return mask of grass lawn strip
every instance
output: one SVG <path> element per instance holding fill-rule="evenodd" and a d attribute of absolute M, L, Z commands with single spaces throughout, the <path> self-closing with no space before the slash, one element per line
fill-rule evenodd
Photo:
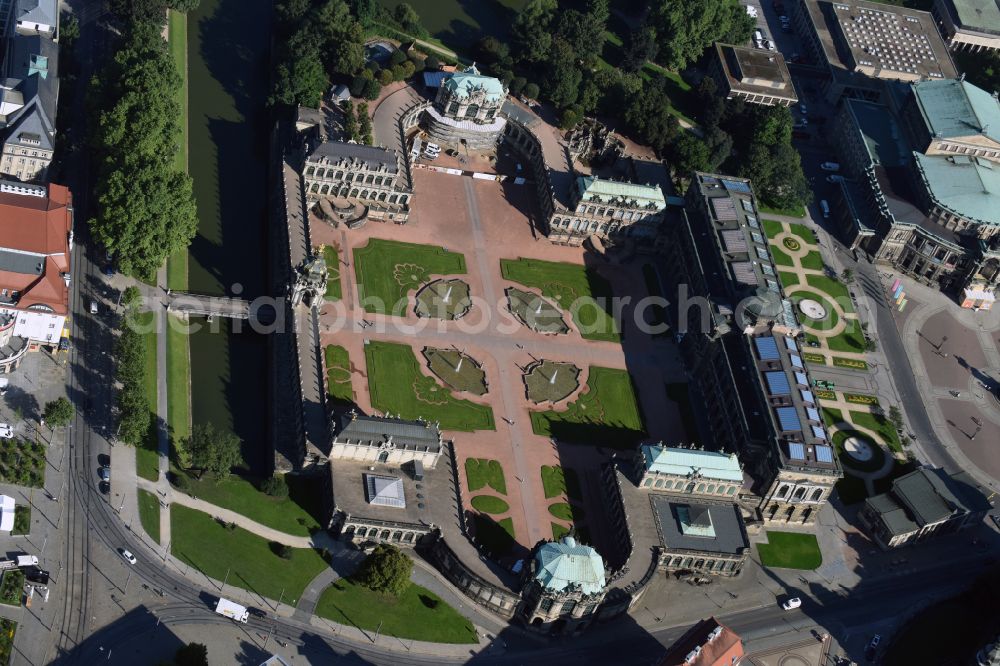
<path fill-rule="evenodd" d="M 787 288 L 799 284 L 799 278 L 797 273 L 793 272 L 779 271 L 779 278 L 783 287 Z"/>
<path fill-rule="evenodd" d="M 762 213 L 793 217 L 804 218 L 806 213 L 804 205 L 799 205 L 792 208 L 782 209 L 769 207 L 764 205 L 760 205 L 759 208 Z"/>
<path fill-rule="evenodd" d="M 354 260 L 359 298 L 366 312 L 402 314 L 406 307 L 408 294 L 431 280 L 433 276 L 465 274 L 467 269 L 463 254 L 449 252 L 440 247 L 376 239 L 370 239 L 367 245 L 354 251 Z"/>
<path fill-rule="evenodd" d="M 489 495 L 478 495 L 471 498 L 471 504 L 474 509 L 483 513 L 499 515 L 508 512 L 510 508 L 507 502 L 502 499 Z"/>
<path fill-rule="evenodd" d="M 873 395 L 854 393 L 844 393 L 844 398 L 846 402 L 854 404 L 873 406 L 877 406 L 879 402 L 878 398 Z"/>
<path fill-rule="evenodd" d="M 319 503 L 321 482 L 302 476 L 285 475 L 289 485 L 290 495 L 286 498 L 276 498 L 259 491 L 252 481 L 239 476 L 233 475 L 225 479 L 217 481 L 208 477 L 198 480 L 192 478 L 189 493 L 197 498 L 236 512 L 271 528 L 296 536 L 308 536 L 313 531 L 320 529 L 320 523 L 305 507 L 310 507 L 310 502 Z M 317 506 L 313 510 L 318 514 L 322 509 Z"/>
<path fill-rule="evenodd" d="M 500 493 L 506 495 L 507 491 L 502 467 L 498 460 L 470 458 L 465 461 L 465 469 L 469 491 L 473 492 L 488 486 Z"/>
<path fill-rule="evenodd" d="M 600 303 L 608 304 L 612 295 L 610 283 L 596 272 L 581 265 L 521 258 L 516 260 L 501 260 L 501 270 L 503 278 L 525 286 L 539 289 L 544 297 L 551 299 L 571 315 L 583 338 L 615 342 L 620 340 L 619 332 L 614 320 Z"/>
<path fill-rule="evenodd" d="M 770 249 L 775 265 L 787 267 L 794 267 L 796 262 L 787 254 L 776 246 L 772 245 Z"/>
<path fill-rule="evenodd" d="M 849 412 L 850 417 L 850 421 L 856 425 L 867 429 L 878 434 L 891 451 L 898 453 L 902 451 L 902 447 L 895 428 L 892 423 L 882 416 L 869 412 L 855 411 L 853 410 Z"/>
<path fill-rule="evenodd" d="M 340 579 L 322 593 L 315 608 L 315 614 L 335 622 L 373 632 L 380 628 L 381 633 L 403 639 L 412 639 L 440 643 L 477 643 L 476 630 L 470 622 L 436 595 L 423 587 L 413 584 L 399 597 L 380 594 L 346 579 Z"/>
<path fill-rule="evenodd" d="M 334 246 L 324 246 L 322 254 L 327 268 L 327 284 L 325 297 L 330 300 L 342 300 L 342 291 L 341 276 L 339 254 L 339 249 Z"/>
<path fill-rule="evenodd" d="M 765 566 L 772 567 L 811 570 L 818 568 L 822 563 L 822 555 L 815 535 L 809 534 L 771 531 L 767 529 L 768 544 L 758 543 L 757 547 L 761 562 Z"/>
<path fill-rule="evenodd" d="M 335 345 L 328 345 L 324 351 L 324 356 L 327 375 L 327 391 L 330 398 L 338 402 L 349 403 L 353 402 L 353 393 L 351 381 L 351 375 L 349 354 L 345 348 Z"/>
<path fill-rule="evenodd" d="M 406 345 L 373 341 L 365 346 L 369 386 L 373 408 L 382 412 L 396 414 L 403 418 L 411 419 L 422 418 L 429 421 L 439 421 L 442 429 L 464 431 L 495 430 L 494 416 L 490 406 L 455 398 L 447 388 L 442 387 L 433 379 L 422 374 L 412 349 Z"/>
<path fill-rule="evenodd" d="M 222 581 L 229 570 L 228 583 L 276 601 L 284 590 L 283 600 L 294 606 L 308 583 L 328 566 L 319 553 L 312 549 L 292 548 L 289 560 L 276 555 L 268 541 L 238 527 L 230 529 L 207 514 L 176 504 L 171 507 L 172 554 L 211 578 Z"/>
<path fill-rule="evenodd" d="M 19 569 L 15 568 L 4 571 L 0 583 L 0 603 L 15 606 L 20 606 L 23 594 L 25 580 L 24 573 Z"/>
<path fill-rule="evenodd" d="M 190 435 L 190 353 L 188 336 L 184 333 L 186 326 L 183 320 L 173 315 L 168 315 L 166 360 L 167 367 L 168 419 L 170 436 L 174 443 L 186 440 Z"/>
<path fill-rule="evenodd" d="M 834 336 L 826 338 L 826 343 L 830 350 L 838 352 L 851 352 L 860 353 L 865 351 L 866 340 L 862 330 L 857 320 L 851 319 L 844 319 L 846 327 L 842 332 Z"/>
<path fill-rule="evenodd" d="M 761 222 L 765 234 L 769 239 L 773 239 L 785 231 L 783 225 L 780 221 L 771 219 L 763 219 Z"/>
<path fill-rule="evenodd" d="M 624 370 L 591 366 L 588 375 L 587 387 L 574 402 L 569 403 L 564 411 L 531 411 L 530 416 L 534 433 L 574 442 L 629 447 L 644 434 L 644 428 L 630 375 Z"/>
<path fill-rule="evenodd" d="M 827 365 L 827 359 L 824 355 L 812 352 L 802 352 L 802 356 L 804 360 L 810 363 L 814 364 L 823 365 Z"/>
<path fill-rule="evenodd" d="M 582 495 L 578 477 L 573 469 L 556 466 L 543 466 L 541 472 L 544 494 L 546 499 L 560 497 L 564 495 L 570 499 L 582 501 Z"/>
<path fill-rule="evenodd" d="M 844 422 L 843 414 L 841 410 L 834 408 L 826 407 L 822 407 L 821 412 L 825 423 L 828 428 L 839 422 Z"/>
<path fill-rule="evenodd" d="M 564 536 L 568 534 L 571 530 L 567 527 L 559 523 L 551 522 L 551 528 L 554 541 L 558 541 Z"/>
<path fill-rule="evenodd" d="M 187 23 L 186 14 L 171 9 L 168 13 L 169 27 L 168 44 L 176 69 L 182 80 L 182 84 L 177 92 L 181 111 L 179 149 L 174 158 L 175 164 L 180 171 L 187 173 L 188 147 L 188 90 L 187 67 Z M 173 254 L 167 259 L 167 288 L 177 291 L 186 291 L 188 287 L 188 272 L 189 250 L 186 246 Z"/>
<path fill-rule="evenodd" d="M 136 449 L 136 472 L 140 477 L 155 482 L 159 479 L 159 444 L 156 414 L 157 410 L 157 332 L 153 322 L 156 313 L 150 312 L 142 312 L 135 317 L 141 331 L 146 331 L 143 335 L 145 377 L 144 387 L 149 410 L 152 415 L 149 431 L 144 439 Z"/>
<path fill-rule="evenodd" d="M 160 543 L 160 509 L 157 497 L 153 493 L 139 488 L 137 497 L 138 501 L 140 520 L 143 528 L 150 537 L 156 542 Z"/>

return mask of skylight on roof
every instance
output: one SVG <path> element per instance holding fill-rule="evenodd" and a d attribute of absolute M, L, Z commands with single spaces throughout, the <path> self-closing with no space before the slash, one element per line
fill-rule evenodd
<path fill-rule="evenodd" d="M 779 371 L 765 372 L 766 379 L 769 389 L 769 394 L 773 396 L 789 395 L 791 391 L 787 377 L 784 372 Z"/>
<path fill-rule="evenodd" d="M 754 341 L 760 360 L 775 360 L 779 359 L 779 355 L 776 343 L 772 336 L 754 338 Z"/>
<path fill-rule="evenodd" d="M 789 455 L 791 459 L 798 460 L 805 460 L 805 451 L 804 446 L 800 443 L 789 443 Z"/>
<path fill-rule="evenodd" d="M 794 407 L 778 407 L 775 411 L 778 417 L 781 431 L 786 432 L 800 432 L 802 428 L 801 422 L 798 413 Z"/>

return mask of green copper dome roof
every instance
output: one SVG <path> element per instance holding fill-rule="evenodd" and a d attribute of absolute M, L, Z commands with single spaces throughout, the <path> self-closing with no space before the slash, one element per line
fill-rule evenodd
<path fill-rule="evenodd" d="M 488 101 L 501 101 L 506 95 L 506 91 L 501 81 L 495 78 L 481 75 L 474 66 L 470 66 L 465 71 L 451 75 L 444 82 L 445 89 L 457 97 L 468 97 L 475 92 L 484 92 Z"/>
<path fill-rule="evenodd" d="M 536 565 L 535 579 L 547 590 L 560 591 L 570 588 L 580 588 L 584 594 L 598 594 L 604 589 L 606 581 L 603 560 L 591 546 L 577 544 L 574 538 L 568 536 L 557 542 L 549 542 L 540 547 L 535 557 Z"/>

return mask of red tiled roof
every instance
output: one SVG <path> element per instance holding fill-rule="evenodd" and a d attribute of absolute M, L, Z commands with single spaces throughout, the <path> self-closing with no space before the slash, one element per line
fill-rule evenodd
<path fill-rule="evenodd" d="M 669 649 L 656 666 L 730 666 L 744 655 L 741 638 L 735 633 L 712 617 L 697 624 Z M 722 629 L 711 641 L 709 637 L 716 628 Z M 687 657 L 699 648 L 698 654 L 688 662 Z"/>
<path fill-rule="evenodd" d="M 0 271 L 0 288 L 21 292 L 17 307 L 23 309 L 36 304 L 47 305 L 60 314 L 68 313 L 69 290 L 61 274 L 70 272 L 70 259 L 69 236 L 72 229 L 71 195 L 67 187 L 50 183 L 47 197 L 40 197 L 0 192 L 0 247 L 45 255 L 42 273 L 37 275 Z"/>

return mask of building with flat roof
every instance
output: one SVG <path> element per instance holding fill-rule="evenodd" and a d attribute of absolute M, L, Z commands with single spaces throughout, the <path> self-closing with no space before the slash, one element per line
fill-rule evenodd
<path fill-rule="evenodd" d="M 656 235 L 666 207 L 666 201 L 662 190 L 658 185 L 642 184 L 612 180 L 588 175 L 578 177 L 573 181 L 568 210 L 555 212 L 549 222 L 549 238 L 552 242 L 579 245 L 587 238 L 593 235 L 603 239 L 620 237 L 626 235 L 652 238 Z"/>
<path fill-rule="evenodd" d="M 858 517 L 875 542 L 884 550 L 895 548 L 923 541 L 938 535 L 952 533 L 978 525 L 992 506 L 970 476 L 964 471 L 949 475 L 939 469 L 922 468 L 894 480 L 890 491 L 867 499 Z"/>
<path fill-rule="evenodd" d="M 735 499 L 744 483 L 744 475 L 736 454 L 658 445 L 641 444 L 636 461 L 636 473 L 637 485 L 641 488 L 671 492 L 696 493 Z"/>
<path fill-rule="evenodd" d="M 831 126 L 844 179 L 832 200 L 831 217 L 846 241 L 878 262 L 892 266 L 920 280 L 960 295 L 959 301 L 965 302 L 964 292 L 992 291 L 1000 280 L 1000 182 L 1000 162 L 994 161 L 1000 147 L 988 126 L 995 116 L 1000 123 L 1000 111 L 994 98 L 964 81 L 925 81 L 904 88 L 898 117 L 886 106 L 862 100 L 844 100 Z M 969 302 L 988 308 L 989 298 L 977 298 Z"/>
<path fill-rule="evenodd" d="M 655 666 L 732 666 L 739 663 L 744 654 L 741 637 L 732 630 L 719 622 L 714 616 L 696 624 L 671 646 L 663 657 L 656 662 Z"/>
<path fill-rule="evenodd" d="M 749 554 L 749 540 L 739 506 L 732 501 L 670 494 L 652 494 L 649 499 L 662 548 L 661 568 L 667 571 L 705 573 L 726 576 L 738 575 Z"/>
<path fill-rule="evenodd" d="M 738 98 L 750 103 L 772 106 L 790 106 L 798 101 L 792 81 L 783 56 L 780 52 L 725 44 L 716 42 L 710 71 L 720 91 L 729 99 Z"/>
<path fill-rule="evenodd" d="M 744 502 L 752 502 L 763 520 L 811 523 L 843 474 L 826 432 L 799 345 L 802 332 L 792 303 L 785 297 L 761 225 L 756 201 L 748 180 L 696 172 L 686 195 L 686 214 L 674 230 L 674 242 L 666 244 L 670 282 L 677 286 L 679 305 L 669 311 L 691 376 L 705 404 L 708 438 L 721 453 L 736 453 L 750 479 L 745 489 Z"/>
<path fill-rule="evenodd" d="M 942 39 L 933 16 L 927 12 L 862 0 L 804 0 L 793 4 L 797 31 L 815 61 L 828 67 L 829 80 L 824 84 L 824 95 L 829 103 L 835 103 L 842 97 L 879 100 L 883 93 L 882 83 L 886 81 L 909 82 L 922 80 L 955 78 L 958 74 L 946 45 Z"/>
<path fill-rule="evenodd" d="M 1000 6 L 996 0 L 935 0 L 931 10 L 944 39 L 952 50 L 962 50 L 979 51 L 985 49 L 1000 49 Z"/>
<path fill-rule="evenodd" d="M 67 187 L 61 185 L 35 186 L 0 180 L 0 372 L 8 372 L 19 365 L 25 353 L 43 346 L 53 351 L 58 345 L 69 315 L 69 290 L 73 236 L 73 215 L 72 196 Z"/>

